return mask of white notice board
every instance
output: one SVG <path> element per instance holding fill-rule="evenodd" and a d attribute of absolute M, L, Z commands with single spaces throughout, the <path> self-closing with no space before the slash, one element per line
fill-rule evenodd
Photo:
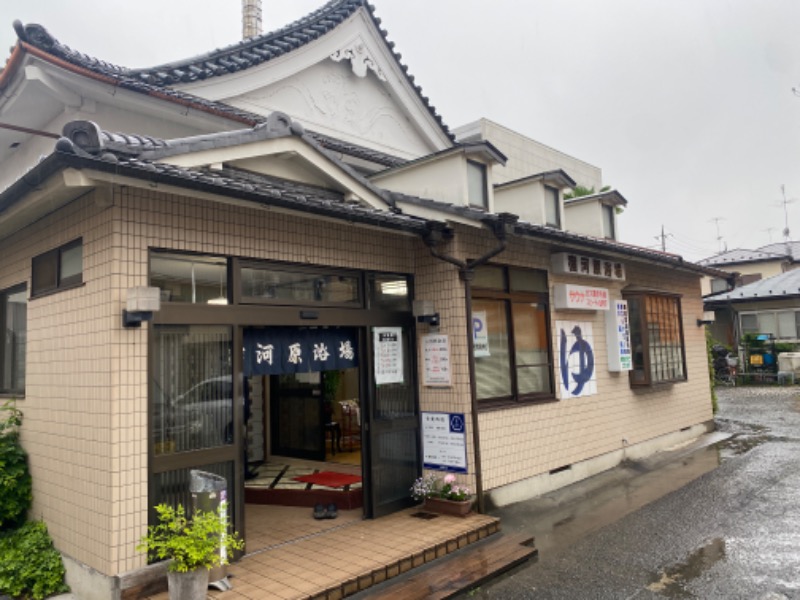
<path fill-rule="evenodd" d="M 451 385 L 450 355 L 449 340 L 448 335 L 442 334 L 429 334 L 422 336 L 422 350 L 424 367 L 423 378 L 423 385 L 428 386 L 441 386 L 446 387 Z"/>
<path fill-rule="evenodd" d="M 440 470 L 457 473 L 467 473 L 466 444 L 466 437 L 464 413 L 422 412 L 423 461 L 425 469 Z"/>

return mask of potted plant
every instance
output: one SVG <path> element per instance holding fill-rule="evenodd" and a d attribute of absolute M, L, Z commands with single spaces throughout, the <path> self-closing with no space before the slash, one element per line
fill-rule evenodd
<path fill-rule="evenodd" d="M 138 551 L 147 552 L 152 559 L 171 559 L 168 568 L 168 584 L 170 600 L 202 600 L 206 598 L 208 583 L 208 573 L 211 568 L 228 563 L 227 557 L 232 551 L 243 549 L 244 544 L 238 534 L 228 532 L 226 505 L 222 503 L 216 512 L 196 510 L 190 519 L 181 504 L 175 507 L 160 503 L 155 509 L 158 515 L 159 523 L 148 528 L 148 532 L 136 547 Z"/>
<path fill-rule="evenodd" d="M 471 491 L 467 486 L 459 485 L 454 474 L 448 474 L 441 477 L 435 474 L 429 474 L 416 479 L 411 489 L 412 497 L 416 500 L 424 500 L 425 509 L 438 513 L 464 517 L 471 511 L 473 500 Z"/>

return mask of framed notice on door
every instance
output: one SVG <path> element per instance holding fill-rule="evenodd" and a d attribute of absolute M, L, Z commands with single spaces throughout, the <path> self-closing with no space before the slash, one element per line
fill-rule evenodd
<path fill-rule="evenodd" d="M 374 351 L 374 364 L 375 384 L 380 385 L 404 382 L 403 354 L 402 341 L 402 327 L 375 327 L 373 331 Z"/>

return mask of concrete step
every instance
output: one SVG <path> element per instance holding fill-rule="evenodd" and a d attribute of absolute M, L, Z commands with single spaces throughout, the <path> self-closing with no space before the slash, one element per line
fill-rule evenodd
<path fill-rule="evenodd" d="M 538 555 L 533 538 L 523 534 L 508 534 L 500 533 L 474 544 L 414 571 L 401 579 L 369 590 L 369 599 L 374 600 L 442 600 L 479 585 L 485 581 Z"/>

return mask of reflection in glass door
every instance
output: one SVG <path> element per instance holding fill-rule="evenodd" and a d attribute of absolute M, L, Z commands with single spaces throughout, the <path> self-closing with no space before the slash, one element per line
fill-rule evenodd
<path fill-rule="evenodd" d="M 228 500 L 232 505 L 234 498 L 235 453 L 233 447 L 234 386 L 232 356 L 232 331 L 230 327 L 210 326 L 179 326 L 155 325 L 153 329 L 150 388 L 150 436 L 152 459 L 151 466 L 150 507 L 162 502 L 191 506 L 189 487 L 189 470 L 197 468 L 226 477 Z"/>

